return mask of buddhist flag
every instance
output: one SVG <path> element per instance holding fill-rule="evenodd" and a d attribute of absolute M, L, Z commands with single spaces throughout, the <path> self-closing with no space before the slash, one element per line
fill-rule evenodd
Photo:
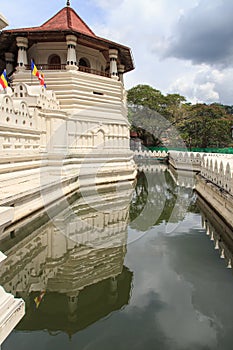
<path fill-rule="evenodd" d="M 42 72 L 40 75 L 39 81 L 40 79 L 40 85 L 44 86 L 46 89 L 46 86 L 44 78 L 44 74 Z"/>
<path fill-rule="evenodd" d="M 44 86 L 46 88 L 45 80 L 44 79 L 44 75 L 39 72 L 34 62 L 33 61 L 32 59 L 31 61 L 31 67 L 32 75 L 36 76 L 39 80 L 40 81 L 40 85 Z"/>
<path fill-rule="evenodd" d="M 40 74 L 38 70 L 37 69 L 36 65 L 34 63 L 32 59 L 31 62 L 31 70 L 33 75 L 35 76 L 39 79 Z"/>
<path fill-rule="evenodd" d="M 46 292 L 44 291 L 42 291 L 39 296 L 35 297 L 34 299 L 35 305 L 36 303 L 36 308 L 38 308 Z"/>
<path fill-rule="evenodd" d="M 4 90 L 5 89 L 8 87 L 7 77 L 6 70 L 4 70 L 0 77 L 0 83 Z"/>

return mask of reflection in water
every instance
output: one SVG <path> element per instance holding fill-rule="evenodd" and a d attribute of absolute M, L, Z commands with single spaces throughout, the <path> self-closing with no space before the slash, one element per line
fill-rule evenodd
<path fill-rule="evenodd" d="M 126 186 L 116 189 L 109 191 L 99 188 L 99 195 L 87 201 L 80 198 L 54 217 L 51 222 L 46 222 L 45 217 L 38 218 L 28 225 L 16 228 L 13 237 L 2 242 L 0 249 L 4 251 L 8 258 L 1 266 L 0 284 L 8 291 L 15 295 L 20 296 L 26 301 L 27 314 L 18 326 L 17 330 L 32 330 L 47 329 L 51 331 L 63 330 L 70 335 L 106 316 L 113 311 L 119 309 L 129 302 L 132 274 L 127 268 L 123 266 L 126 248 L 128 213 L 132 190 Z M 109 206 L 109 201 L 113 201 L 115 205 Z M 92 208 L 86 203 L 91 200 Z"/>
<path fill-rule="evenodd" d="M 182 221 L 187 211 L 191 209 L 195 200 L 192 188 L 188 187 L 181 187 L 177 186 L 167 168 L 162 165 L 158 164 L 156 169 L 154 164 L 154 171 L 142 172 L 138 172 L 137 182 L 130 208 L 130 224 L 132 228 L 143 231 L 147 231 L 150 227 L 161 224 L 163 222 L 173 224 Z"/>
<path fill-rule="evenodd" d="M 233 237 L 232 230 L 206 203 L 199 195 L 197 198 L 197 205 L 200 210 L 202 218 L 202 226 L 205 230 L 207 235 L 213 243 L 213 246 L 215 250 L 219 251 L 220 258 L 225 259 L 227 264 L 227 268 L 232 268 L 233 262 Z"/>
<path fill-rule="evenodd" d="M 185 174 L 179 177 L 160 164 L 154 164 L 145 171 L 138 174 L 138 181 L 134 191 L 122 185 L 117 188 L 107 189 L 98 189 L 97 194 L 90 193 L 86 199 L 78 198 L 69 206 L 55 213 L 50 223 L 43 216 L 23 227 L 16 227 L 13 236 L 1 242 L 1 247 L 8 256 L 1 271 L 0 283 L 9 291 L 22 296 L 26 300 L 27 308 L 26 316 L 4 344 L 1 350 L 47 350 L 109 350 L 145 350 L 231 350 L 233 339 L 233 285 L 232 270 L 226 268 L 230 257 L 232 232 L 222 224 L 200 200 L 195 204 L 196 195 L 193 194 L 189 179 L 184 179 Z M 201 225 L 201 216 L 207 235 Z M 227 261 L 219 258 L 224 255 Z"/>

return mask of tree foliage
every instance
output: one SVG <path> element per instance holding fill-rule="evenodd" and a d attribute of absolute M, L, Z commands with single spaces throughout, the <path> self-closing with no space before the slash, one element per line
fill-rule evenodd
<path fill-rule="evenodd" d="M 212 147 L 227 147 L 232 144 L 231 133 L 231 127 L 233 124 L 233 106 L 226 106 L 216 103 L 210 105 L 204 104 L 198 104 L 192 105 L 186 102 L 186 98 L 178 94 L 170 94 L 164 95 L 158 90 L 148 85 L 138 85 L 128 90 L 129 118 L 132 126 L 132 130 L 136 131 L 138 135 L 142 140 L 145 146 L 160 145 L 164 143 L 168 145 L 172 139 L 173 146 L 177 135 L 174 131 L 175 128 L 180 135 L 188 147 L 199 147 L 203 148 Z"/>
<path fill-rule="evenodd" d="M 215 104 L 208 105 L 204 104 L 197 104 L 192 106 L 191 105 L 187 113 L 187 117 L 177 125 L 177 126 L 181 133 L 183 138 L 187 141 L 190 147 L 210 148 L 213 147 L 228 147 L 232 143 L 231 134 L 231 126 L 233 122 L 232 115 L 227 113 L 225 107 Z"/>

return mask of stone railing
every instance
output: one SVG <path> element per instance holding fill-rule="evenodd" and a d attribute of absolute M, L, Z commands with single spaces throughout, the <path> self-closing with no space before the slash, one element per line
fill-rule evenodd
<path fill-rule="evenodd" d="M 221 189 L 233 194 L 233 155 L 225 155 L 217 156 L 217 158 L 215 154 L 215 156 L 206 156 L 202 161 L 201 166 L 201 170 L 200 175 L 204 177 L 207 181 L 211 182 L 220 187 Z"/>
<path fill-rule="evenodd" d="M 38 69 L 42 71 L 53 70 L 65 70 L 67 69 L 67 65 L 65 64 L 43 64 L 37 63 L 37 65 Z M 79 71 L 96 75 L 98 75 L 110 78 L 110 73 L 98 70 L 88 67 L 83 66 L 79 66 L 78 69 Z M 27 70 L 31 70 L 31 65 L 25 65 L 25 66 Z"/>
<path fill-rule="evenodd" d="M 202 160 L 207 154 L 202 153 L 188 152 L 173 151 L 169 151 L 169 164 L 171 164 L 175 169 L 184 170 L 197 171 L 199 172 L 201 168 L 201 164 Z"/>
<path fill-rule="evenodd" d="M 137 158 L 142 159 L 166 159 L 168 157 L 168 153 L 164 151 L 153 151 L 153 152 L 149 150 L 149 151 L 144 150 L 146 151 L 141 150 L 143 151 L 134 151 L 134 156 L 137 160 Z"/>
<path fill-rule="evenodd" d="M 153 164 L 146 164 L 148 163 L 137 164 L 137 170 L 146 173 L 163 173 L 167 169 L 167 165 L 160 162 L 161 163 Z"/>
<path fill-rule="evenodd" d="M 170 151 L 168 152 L 169 160 L 169 164 L 171 164 L 175 169 L 184 170 L 195 171 L 200 172 L 203 166 L 203 161 L 207 159 L 212 159 L 212 161 L 215 159 L 219 161 L 220 160 L 224 160 L 222 161 L 233 159 L 233 155 L 229 154 L 212 153 L 190 152 L 174 151 Z"/>
<path fill-rule="evenodd" d="M 169 151 L 169 162 L 175 169 L 184 170 L 194 171 L 199 172 L 201 176 L 205 178 L 209 182 L 211 182 L 221 188 L 221 189 L 233 194 L 233 155 L 229 154 L 205 153 L 183 152 L 173 151 Z"/>

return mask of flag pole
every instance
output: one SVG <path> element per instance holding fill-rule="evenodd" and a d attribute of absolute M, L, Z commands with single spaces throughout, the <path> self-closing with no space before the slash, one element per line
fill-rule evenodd
<path fill-rule="evenodd" d="M 33 62 L 31 58 L 31 86 L 32 84 L 32 62 Z"/>

